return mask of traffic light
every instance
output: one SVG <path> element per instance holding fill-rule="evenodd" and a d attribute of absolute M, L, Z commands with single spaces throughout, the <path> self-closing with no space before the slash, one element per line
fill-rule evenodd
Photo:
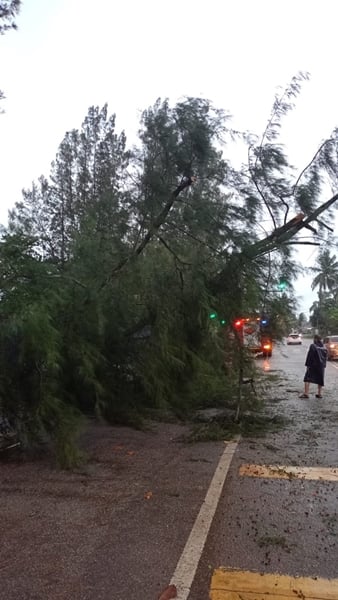
<path fill-rule="evenodd" d="M 224 326 L 226 325 L 226 319 L 223 317 L 219 317 L 218 313 L 214 310 L 213 310 L 209 313 L 208 318 L 211 320 L 218 323 L 219 325 Z"/>
<path fill-rule="evenodd" d="M 287 282 L 284 279 L 280 279 L 278 285 L 278 289 L 279 291 L 283 291 L 285 290 L 287 286 Z"/>
<path fill-rule="evenodd" d="M 213 320 L 217 318 L 217 313 L 215 311 L 211 311 L 213 312 L 209 313 L 209 319 Z"/>
<path fill-rule="evenodd" d="M 234 324 L 235 328 L 240 328 L 242 325 L 243 324 L 243 320 L 241 319 L 239 319 L 235 321 Z"/>
<path fill-rule="evenodd" d="M 211 310 L 208 315 L 209 319 L 215 323 L 216 323 L 222 327 L 223 327 L 227 324 L 227 320 L 222 316 L 221 318 L 215 310 Z"/>

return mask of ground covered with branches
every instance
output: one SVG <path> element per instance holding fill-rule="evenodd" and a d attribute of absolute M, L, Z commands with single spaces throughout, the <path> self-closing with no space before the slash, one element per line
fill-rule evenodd
<path fill-rule="evenodd" d="M 19 450 L 2 456 L 0 474 L 0 499 L 5 519 L 2 523 L 2 542 L 0 552 L 2 571 L 1 591 L 8 600 L 27 598 L 58 600 L 65 599 L 114 598 L 137 597 L 139 585 L 149 598 L 155 598 L 170 579 L 176 565 L 178 548 L 185 543 L 203 500 L 226 440 L 234 434 L 233 420 L 224 410 L 212 415 L 209 410 L 198 415 L 198 421 L 184 424 L 168 415 L 159 422 L 148 420 L 143 430 L 122 426 L 111 426 L 90 418 L 85 433 L 80 437 L 79 447 L 86 456 L 86 462 L 72 471 L 58 470 L 46 446 L 39 456 L 29 456 Z M 246 430 L 247 434 L 262 435 L 276 426 L 268 412 L 261 416 L 260 428 Z M 197 442 L 196 432 L 201 431 L 203 421 L 203 442 Z M 245 426 L 235 430 L 245 433 Z M 214 436 L 216 426 L 219 436 Z"/>

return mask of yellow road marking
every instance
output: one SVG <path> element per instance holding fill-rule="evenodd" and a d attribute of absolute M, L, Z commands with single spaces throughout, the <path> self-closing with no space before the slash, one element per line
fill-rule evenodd
<path fill-rule="evenodd" d="M 275 574 L 264 574 L 247 571 L 242 571 L 223 568 L 219 568 L 214 571 L 211 583 L 210 594 L 210 600 L 316 600 L 337 600 L 338 596 L 338 579 L 330 579 L 303 577 L 290 577 L 285 575 Z"/>
<path fill-rule="evenodd" d="M 239 470 L 239 475 L 244 476 L 266 478 L 295 479 L 318 480 L 331 481 L 338 481 L 338 468 L 306 467 L 275 465 L 265 465 L 243 464 Z"/>

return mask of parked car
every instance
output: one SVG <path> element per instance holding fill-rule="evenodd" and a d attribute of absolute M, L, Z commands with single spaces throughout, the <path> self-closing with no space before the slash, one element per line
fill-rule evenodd
<path fill-rule="evenodd" d="M 288 337 L 287 338 L 287 345 L 301 345 L 302 343 L 302 336 L 298 333 L 290 333 Z"/>
<path fill-rule="evenodd" d="M 338 358 L 338 335 L 331 335 L 324 338 L 323 342 L 328 352 L 328 360 L 333 360 Z"/>

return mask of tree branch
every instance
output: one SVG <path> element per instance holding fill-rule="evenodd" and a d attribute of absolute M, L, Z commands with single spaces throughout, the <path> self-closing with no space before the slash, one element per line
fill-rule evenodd
<path fill-rule="evenodd" d="M 181 182 L 169 197 L 163 208 L 154 220 L 143 239 L 135 248 L 131 254 L 120 261 L 112 270 L 109 278 L 102 283 L 98 291 L 100 291 L 115 277 L 122 271 L 124 267 L 142 253 L 147 245 L 158 230 L 165 221 L 180 193 L 185 189 L 191 186 L 195 180 L 194 175 L 189 177 L 184 177 Z"/>
<path fill-rule="evenodd" d="M 284 225 L 276 229 L 269 235 L 265 238 L 249 246 L 245 247 L 242 251 L 237 254 L 237 257 L 248 260 L 252 260 L 267 253 L 275 250 L 283 245 L 287 245 L 292 238 L 300 231 L 305 228 L 309 228 L 311 222 L 316 221 L 319 215 L 330 208 L 338 199 L 338 194 L 336 194 L 326 202 L 321 205 L 306 218 L 304 218 L 304 214 L 300 213 Z M 218 274 L 209 281 L 210 288 L 215 292 L 222 289 L 227 278 L 228 270 L 227 264 Z M 314 241 L 313 245 L 318 245 Z"/>
<path fill-rule="evenodd" d="M 296 191 L 298 185 L 301 178 L 304 174 L 311 166 L 314 162 L 324 146 L 328 143 L 330 143 L 334 140 L 330 139 L 324 141 L 316 152 L 315 154 L 309 163 L 304 168 L 299 175 L 293 187 L 292 195 L 294 195 Z"/>
<path fill-rule="evenodd" d="M 188 237 L 189 237 L 200 244 L 208 248 L 214 252 L 219 255 L 223 255 L 225 253 L 222 251 L 220 251 L 215 248 L 203 240 L 200 239 L 184 229 L 176 225 L 169 223 L 168 226 L 171 227 L 176 230 L 179 231 Z"/>
<path fill-rule="evenodd" d="M 192 263 L 189 263 L 182 260 L 170 247 L 167 243 L 161 236 L 157 235 L 157 236 L 159 240 L 165 247 L 174 257 L 176 261 L 183 265 L 187 266 L 191 266 Z"/>
<path fill-rule="evenodd" d="M 248 166 L 251 177 L 256 189 L 263 201 L 269 213 L 274 226 L 275 229 L 276 227 L 276 222 L 272 211 L 268 202 L 265 197 L 265 196 L 259 186 L 250 163 L 250 148 L 249 146 L 248 153 Z M 254 167 L 256 170 L 258 157 L 256 157 L 256 159 Z"/>

